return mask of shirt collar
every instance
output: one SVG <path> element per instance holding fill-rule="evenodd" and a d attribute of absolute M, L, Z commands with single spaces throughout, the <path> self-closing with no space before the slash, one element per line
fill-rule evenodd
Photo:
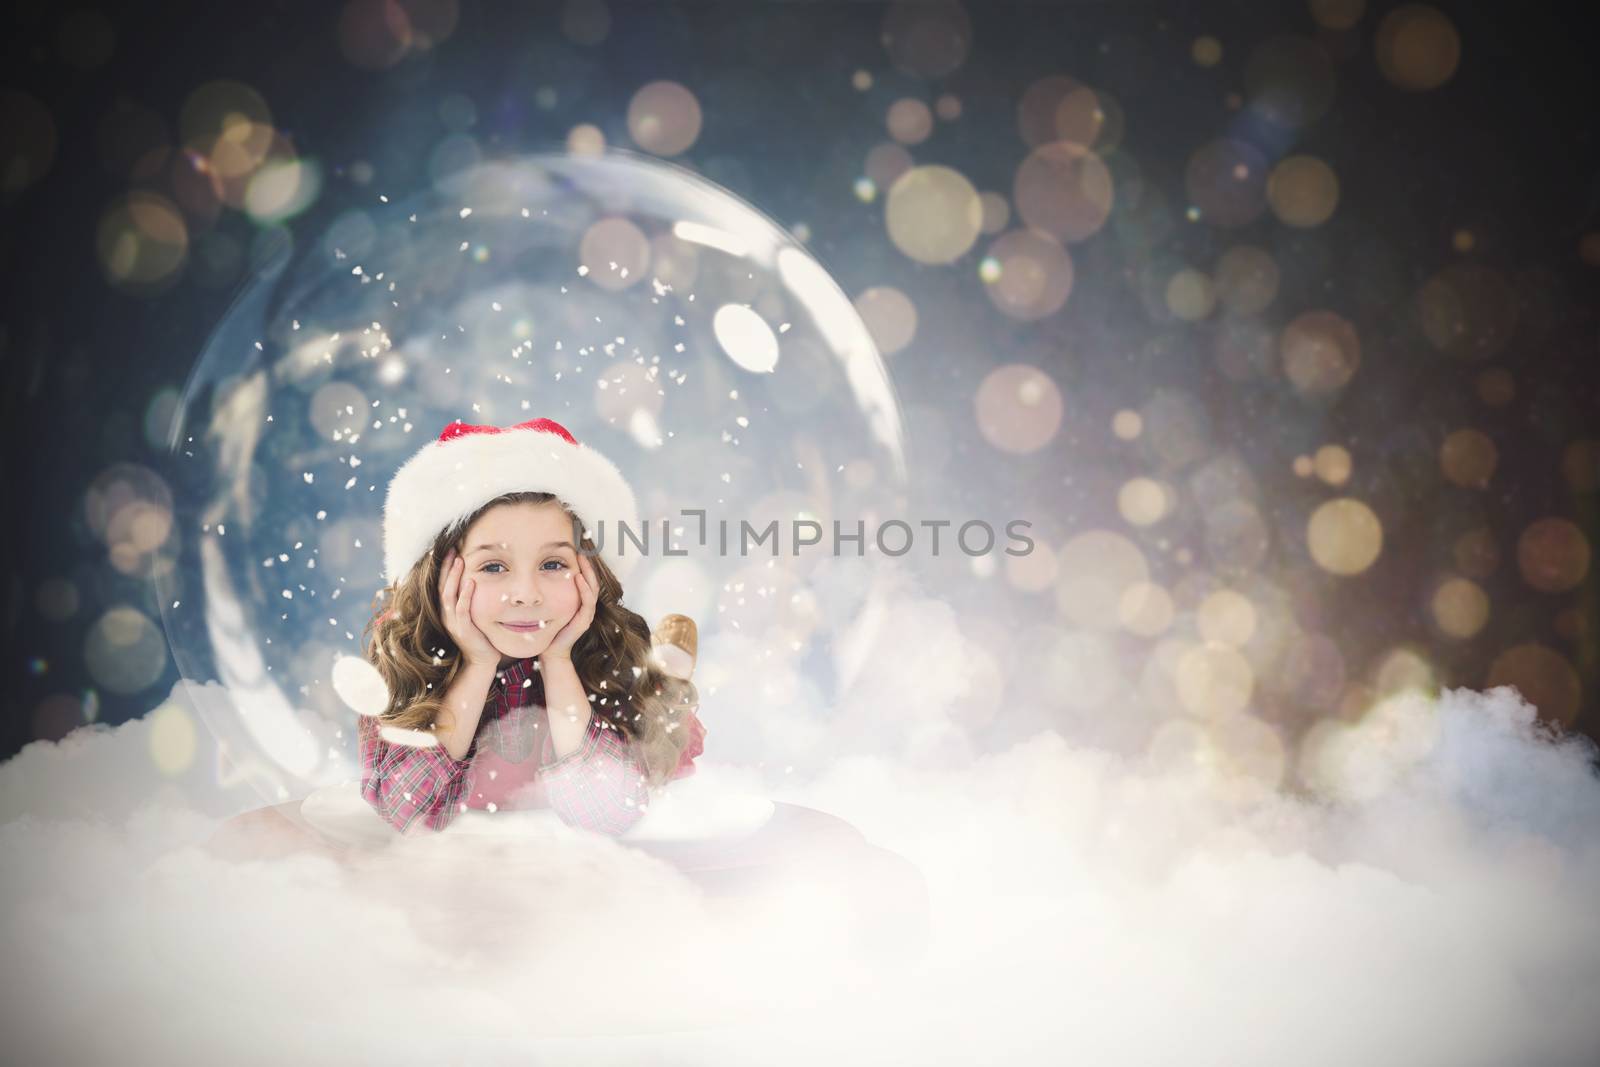
<path fill-rule="evenodd" d="M 525 688 L 532 688 L 532 686 L 524 686 L 524 682 L 538 672 L 535 669 L 536 657 L 529 657 L 512 662 L 497 672 L 497 677 L 501 679 L 504 691 L 512 692 Z M 539 685 L 537 680 L 532 684 Z"/>

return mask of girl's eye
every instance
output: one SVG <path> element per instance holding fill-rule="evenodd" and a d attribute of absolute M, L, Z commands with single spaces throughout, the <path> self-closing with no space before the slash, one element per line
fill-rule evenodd
<path fill-rule="evenodd" d="M 546 561 L 545 566 L 553 564 L 558 568 L 565 569 L 566 565 L 562 560 L 553 559 Z"/>
<path fill-rule="evenodd" d="M 491 562 L 492 563 L 485 564 L 483 568 L 479 568 L 485 572 L 490 567 L 499 566 L 503 566 L 502 564 Z"/>

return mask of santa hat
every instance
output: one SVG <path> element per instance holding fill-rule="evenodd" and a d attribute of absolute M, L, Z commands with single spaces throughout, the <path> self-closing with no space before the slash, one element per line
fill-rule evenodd
<path fill-rule="evenodd" d="M 591 537 L 597 537 L 604 522 L 604 545 L 599 554 L 620 580 L 631 570 L 638 556 L 620 556 L 619 522 L 638 530 L 634 492 L 615 465 L 594 449 L 579 443 L 566 428 L 550 419 L 539 418 L 507 428 L 451 422 L 435 441 L 428 443 L 398 469 L 388 484 L 383 527 L 385 578 L 391 584 L 406 574 L 433 545 L 439 534 L 502 495 L 520 492 L 548 492 L 559 498 L 577 517 Z"/>

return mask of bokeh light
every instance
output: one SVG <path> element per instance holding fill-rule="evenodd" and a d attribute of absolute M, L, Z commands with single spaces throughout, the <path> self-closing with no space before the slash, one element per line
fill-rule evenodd
<path fill-rule="evenodd" d="M 1453 431 L 1446 437 L 1440 448 L 1440 467 L 1445 477 L 1451 482 L 1464 488 L 1483 489 L 1488 487 L 1498 463 L 1498 450 L 1490 437 L 1481 431 L 1470 428 Z"/>
<path fill-rule="evenodd" d="M 1451 20 L 1436 8 L 1421 4 L 1404 4 L 1388 13 L 1379 25 L 1374 45 L 1374 54 L 1381 73 L 1396 87 L 1407 90 L 1420 91 L 1435 89 L 1449 81 L 1456 71 L 1461 55 L 1460 38 Z"/>
<path fill-rule="evenodd" d="M 1066 249 L 1051 235 L 1034 229 L 1019 229 L 1003 234 L 990 245 L 985 261 L 995 266 L 981 275 L 987 294 L 996 307 L 1009 316 L 1026 321 L 1044 318 L 1061 309 L 1068 299 L 1074 280 L 1072 261 Z"/>
<path fill-rule="evenodd" d="M 1347 497 L 1326 501 L 1313 512 L 1307 528 L 1307 543 L 1311 556 L 1318 566 L 1335 575 L 1348 576 L 1359 574 L 1366 570 L 1377 560 L 1383 546 L 1383 527 L 1377 516 L 1366 503 Z"/>
<path fill-rule="evenodd" d="M 1297 155 L 1282 160 L 1271 169 L 1267 185 L 1267 198 L 1275 215 L 1285 224 L 1300 228 L 1308 228 L 1320 225 L 1332 216 L 1339 200 L 1339 182 L 1333 170 L 1322 160 L 1306 155 Z"/>
<path fill-rule="evenodd" d="M 670 81 L 656 81 L 642 87 L 632 96 L 627 111 L 627 124 L 630 136 L 644 150 L 665 157 L 677 156 L 688 150 L 700 136 L 703 119 L 700 105 L 694 94 L 681 84 Z"/>
<path fill-rule="evenodd" d="M 933 114 L 926 104 L 914 98 L 903 98 L 891 104 L 886 117 L 886 129 L 894 140 L 905 145 L 919 144 L 927 139 L 933 131 Z"/>
<path fill-rule="evenodd" d="M 1354 325 L 1332 311 L 1311 311 L 1300 315 L 1285 327 L 1279 345 L 1285 374 L 1300 393 L 1309 398 L 1324 397 L 1337 392 L 1349 383 L 1361 364 L 1361 347 Z"/>
<path fill-rule="evenodd" d="M 940 165 L 926 165 L 913 168 L 899 177 L 890 188 L 887 197 L 886 222 L 889 238 L 900 251 L 917 262 L 933 265 L 950 263 L 964 255 L 976 242 L 982 222 L 982 208 L 977 192 L 969 180 L 956 170 Z"/>
<path fill-rule="evenodd" d="M 1525 582 L 1534 589 L 1548 593 L 1567 592 L 1581 585 L 1590 570 L 1591 548 L 1583 531 L 1571 520 L 1560 517 L 1546 517 L 1532 522 L 1523 531 L 1517 544 L 1517 559 L 1519 570 Z"/>
<path fill-rule="evenodd" d="M 1437 587 L 1429 604 L 1435 625 L 1449 637 L 1460 639 L 1471 638 L 1481 631 L 1488 621 L 1490 610 L 1489 597 L 1478 584 L 1466 578 L 1450 578 Z"/>
<path fill-rule="evenodd" d="M 915 305 L 905 293 L 891 286 L 874 286 L 862 292 L 855 300 L 855 306 L 882 354 L 893 355 L 906 347 L 915 339 L 918 319 Z"/>
<path fill-rule="evenodd" d="M 1574 723 L 1582 698 L 1582 689 L 1579 677 L 1570 662 L 1557 651 L 1538 643 L 1524 643 L 1508 649 L 1493 660 L 1482 684 L 1487 688 L 1513 685 L 1528 702 L 1536 707 L 1542 719 L 1568 727 Z"/>
<path fill-rule="evenodd" d="M 1066 243 L 1084 240 L 1101 230 L 1112 210 L 1114 186 L 1109 170 L 1094 151 L 1069 141 L 1057 141 L 1039 146 L 1026 157 L 1017 169 L 1013 198 L 1018 215 L 1029 227 L 1043 231 Z"/>
<path fill-rule="evenodd" d="M 959 68 L 965 61 L 971 48 L 973 35 L 971 20 L 962 6 L 953 0 L 936 0 L 936 2 L 902 2 L 894 4 L 886 11 L 882 26 L 881 39 L 892 63 L 900 70 L 915 77 L 930 79 L 942 78 Z"/>
<path fill-rule="evenodd" d="M 1063 412 L 1063 402 L 1059 389 L 1051 378 L 1038 368 L 1019 364 L 998 367 L 985 376 L 977 391 L 974 402 L 978 429 L 984 438 L 997 449 L 1014 454 L 1025 454 L 1039 450 L 1051 441 L 1060 430 Z"/>

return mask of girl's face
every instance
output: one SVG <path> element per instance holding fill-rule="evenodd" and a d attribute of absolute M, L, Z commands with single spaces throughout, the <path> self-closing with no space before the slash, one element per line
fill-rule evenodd
<path fill-rule="evenodd" d="M 572 519 L 561 504 L 553 502 L 498 505 L 480 517 L 465 533 L 460 549 L 465 564 L 464 576 L 473 579 L 472 620 L 507 661 L 539 655 L 580 608 L 580 593 L 574 578 L 579 574 Z M 540 624 L 533 628 L 518 624 Z"/>

